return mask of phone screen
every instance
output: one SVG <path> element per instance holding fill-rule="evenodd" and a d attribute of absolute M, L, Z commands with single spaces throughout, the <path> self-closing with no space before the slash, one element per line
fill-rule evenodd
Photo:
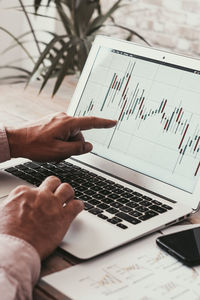
<path fill-rule="evenodd" d="M 184 263 L 191 266 L 200 264 L 200 227 L 196 227 L 196 228 L 183 231 L 159 237 L 156 241 L 159 246 L 163 249 L 167 251 L 167 252 L 183 262 Z"/>

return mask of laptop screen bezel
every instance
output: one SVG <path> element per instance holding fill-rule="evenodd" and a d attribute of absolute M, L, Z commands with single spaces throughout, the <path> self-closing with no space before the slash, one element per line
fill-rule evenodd
<path fill-rule="evenodd" d="M 180 66 L 186 68 L 197 70 L 200 70 L 200 60 L 185 56 L 168 52 L 162 50 L 149 47 L 105 36 L 97 36 L 94 42 L 81 75 L 68 109 L 66 114 L 73 116 L 75 113 L 76 109 L 90 73 L 99 48 L 100 47 L 106 47 L 124 51 L 159 61 Z M 91 153 L 89 154 L 76 157 L 80 162 L 83 162 L 103 171 L 110 174 L 112 169 L 112 175 L 119 177 L 123 180 L 127 181 L 146 190 L 151 191 L 162 196 L 187 205 L 193 209 L 196 209 L 199 203 L 200 197 L 200 181 L 199 179 L 193 192 L 194 193 L 190 193 L 158 180 L 123 166 Z"/>

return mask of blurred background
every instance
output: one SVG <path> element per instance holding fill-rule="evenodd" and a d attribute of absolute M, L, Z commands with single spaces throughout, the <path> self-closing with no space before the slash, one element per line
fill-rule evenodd
<path fill-rule="evenodd" d="M 140 35 L 152 46 L 196 57 L 200 56 L 200 0 L 125 0 L 120 2 L 120 8 L 115 11 L 112 16 L 117 24 L 119 24 L 135 31 Z M 5 28 L 0 33 L 0 65 L 13 64 L 13 62 L 24 68 L 32 69 L 34 65 L 24 52 L 22 48 L 17 45 L 10 50 L 8 47 L 14 43 L 13 37 L 5 31 L 6 28 L 13 36 L 18 37 L 29 30 L 29 25 L 20 5 L 21 1 L 15 0 L 0 0 L 0 28 Z M 53 1 L 48 9 L 46 6 L 47 1 L 43 1 L 39 11 L 40 17 L 35 17 L 34 14 L 33 0 L 27 0 L 23 2 L 26 6 L 32 24 L 39 40 L 48 43 L 53 37 L 44 31 L 49 31 L 61 34 L 63 27 L 58 18 L 58 13 L 55 8 Z M 118 27 L 108 26 L 103 26 L 100 32 L 113 36 L 126 39 L 128 34 Z M 23 38 L 24 45 L 34 58 L 37 59 L 38 51 L 31 34 Z M 100 0 L 101 8 L 103 13 L 109 10 L 116 1 L 110 0 Z M 132 35 L 131 40 L 145 45 L 145 41 L 134 35 Z M 0 70 L 0 73 L 4 75 L 11 71 L 7 69 Z M 108 17 L 105 24 L 109 24 L 110 20 Z M 41 52 L 46 45 L 41 45 Z M 17 73 L 17 70 L 12 70 L 12 74 Z"/>

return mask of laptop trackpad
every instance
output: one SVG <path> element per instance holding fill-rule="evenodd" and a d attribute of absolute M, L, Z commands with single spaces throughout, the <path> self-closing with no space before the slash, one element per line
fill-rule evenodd
<path fill-rule="evenodd" d="M 20 185 L 25 185 L 32 186 L 32 185 L 28 183 L 23 180 L 16 177 L 4 171 L 0 171 L 0 198 L 1 198 L 8 195 L 13 189 Z"/>
<path fill-rule="evenodd" d="M 82 211 L 78 216 L 73 222 L 68 232 L 64 238 L 60 246 L 62 249 L 75 256 L 81 259 L 87 259 L 97 255 L 106 251 L 113 248 L 114 246 L 119 245 L 119 240 L 122 234 L 126 233 L 115 226 L 107 222 L 103 221 L 99 218 L 91 214 L 86 211 Z"/>

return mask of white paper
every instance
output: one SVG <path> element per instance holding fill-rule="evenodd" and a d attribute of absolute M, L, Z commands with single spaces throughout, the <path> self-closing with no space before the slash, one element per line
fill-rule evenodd
<path fill-rule="evenodd" d="M 47 283 L 51 285 L 59 291 L 75 300 L 127 300 L 153 300 L 157 299 L 162 300 L 176 299 L 181 300 L 200 300 L 200 267 L 191 268 L 187 267 L 157 247 L 155 240 L 160 234 L 156 233 L 112 252 L 87 262 L 85 262 L 70 268 L 42 278 Z M 193 227 L 193 225 L 188 225 L 184 226 L 177 226 L 167 232 L 177 231 L 181 228 L 182 230 Z"/>

